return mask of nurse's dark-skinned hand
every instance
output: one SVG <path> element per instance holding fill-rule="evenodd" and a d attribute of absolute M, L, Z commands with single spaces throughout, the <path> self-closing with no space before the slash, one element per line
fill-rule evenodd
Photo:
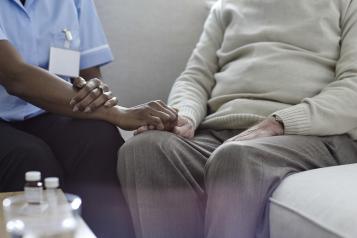
<path fill-rule="evenodd" d="M 172 130 L 177 121 L 177 112 L 167 106 L 161 101 L 152 101 L 147 103 L 133 107 L 129 108 L 121 108 L 120 112 L 119 125 L 122 129 L 129 130 L 134 130 L 142 127 L 153 128 L 157 128 L 157 130 Z"/>
<path fill-rule="evenodd" d="M 73 82 L 73 87 L 78 90 L 76 96 L 71 99 L 70 104 L 72 107 L 74 112 L 80 111 L 83 112 L 92 112 L 99 108 L 103 106 L 109 108 L 117 105 L 118 101 L 116 97 L 113 96 L 107 85 L 103 83 L 100 79 L 96 78 L 86 81 L 81 77 L 76 77 Z"/>
<path fill-rule="evenodd" d="M 162 130 L 172 132 L 176 126 L 178 122 L 179 118 L 178 114 L 178 110 L 169 106 L 168 106 L 163 102 L 160 100 L 156 101 L 157 102 L 158 102 L 168 110 L 169 110 L 170 113 L 175 115 L 177 117 L 173 120 L 170 120 L 165 122 L 164 127 L 164 129 L 155 127 L 156 126 L 150 125 L 146 125 L 142 126 L 134 131 L 134 135 L 137 135 L 142 133 L 146 131 L 153 130 Z"/>
<path fill-rule="evenodd" d="M 193 121 L 190 119 L 182 116 L 178 116 L 178 119 L 174 126 L 170 125 L 170 127 L 164 130 L 172 132 L 179 136 L 189 139 L 191 139 L 194 137 L 195 129 Z M 156 130 L 158 129 L 152 126 L 142 126 L 134 132 L 134 135 L 137 135 L 146 131 L 151 130 Z"/>
<path fill-rule="evenodd" d="M 268 117 L 268 118 L 264 120 L 256 125 L 231 138 L 224 142 L 240 141 L 249 140 L 250 140 L 258 138 L 276 136 L 283 135 L 284 133 L 284 128 L 283 124 L 277 121 L 272 117 Z"/>

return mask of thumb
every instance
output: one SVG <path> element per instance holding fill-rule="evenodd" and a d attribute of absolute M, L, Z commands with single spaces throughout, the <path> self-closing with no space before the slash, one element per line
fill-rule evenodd
<path fill-rule="evenodd" d="M 137 135 L 142 133 L 148 130 L 149 130 L 148 126 L 141 126 L 141 127 L 134 131 L 134 135 Z"/>

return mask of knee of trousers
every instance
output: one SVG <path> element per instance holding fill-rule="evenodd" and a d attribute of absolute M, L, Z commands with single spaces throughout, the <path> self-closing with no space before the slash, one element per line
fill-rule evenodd
<path fill-rule="evenodd" d="M 8 162 L 12 164 L 11 166 L 17 171 L 15 172 L 23 175 L 26 171 L 34 170 L 42 172 L 43 176 L 55 176 L 62 177 L 62 169 L 48 145 L 40 139 L 33 139 L 21 144 L 15 145 L 11 152 L 8 155 Z"/>
<path fill-rule="evenodd" d="M 79 138 L 82 142 L 86 144 L 88 148 L 92 148 L 92 150 L 101 151 L 115 151 L 115 154 L 119 148 L 124 142 L 123 138 L 121 136 L 117 127 L 109 123 L 103 121 L 97 120 L 85 120 L 76 126 L 80 126 L 81 128 L 79 132 L 80 133 Z"/>
<path fill-rule="evenodd" d="M 160 169 L 156 166 L 164 160 L 173 158 L 169 154 L 173 153 L 175 149 L 176 142 L 179 140 L 177 136 L 172 133 L 168 132 L 160 131 L 147 131 L 132 138 L 127 141 L 120 149 L 118 155 L 118 164 L 117 166 L 119 177 L 125 173 L 130 173 L 141 169 L 147 171 L 145 174 L 149 174 L 149 171 Z"/>
<path fill-rule="evenodd" d="M 76 127 L 73 131 L 73 137 L 71 140 L 75 142 L 75 148 L 68 150 L 69 156 L 73 156 L 69 167 L 66 163 L 66 172 L 71 175 L 79 176 L 83 179 L 91 178 L 96 179 L 95 176 L 104 177 L 110 173 L 116 179 L 115 167 L 117 163 L 117 154 L 120 147 L 124 142 L 117 127 L 109 123 L 98 120 L 80 120 L 70 126 Z M 93 176 L 88 173 L 93 173 L 96 169 L 97 173 Z M 108 169 L 113 169 L 109 171 Z"/>
<path fill-rule="evenodd" d="M 232 142 L 226 143 L 216 149 L 216 151 L 212 154 L 207 163 L 205 168 L 205 172 L 206 180 L 209 180 L 210 177 L 221 178 L 236 176 L 242 174 L 261 167 L 263 151 L 255 144 L 251 142 L 247 141 L 241 142 Z"/>

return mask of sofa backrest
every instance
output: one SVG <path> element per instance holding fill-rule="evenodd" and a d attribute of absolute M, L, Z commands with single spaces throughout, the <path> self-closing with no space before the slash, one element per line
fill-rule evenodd
<path fill-rule="evenodd" d="M 104 76 L 113 91 L 118 97 L 121 104 L 127 106 L 137 105 L 150 100 L 159 99 L 166 100 L 172 84 L 184 69 L 187 61 L 202 31 L 204 21 L 209 11 L 207 0 L 96 0 L 96 5 L 115 57 L 115 62 L 103 68 Z"/>

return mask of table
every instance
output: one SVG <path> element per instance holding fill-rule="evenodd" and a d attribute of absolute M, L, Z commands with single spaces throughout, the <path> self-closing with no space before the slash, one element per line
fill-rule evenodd
<path fill-rule="evenodd" d="M 6 231 L 5 221 L 3 212 L 3 208 L 2 204 L 4 199 L 9 197 L 19 195 L 23 193 L 21 192 L 13 192 L 9 193 L 0 193 L 0 237 L 3 238 L 9 238 L 9 237 Z M 84 221 L 83 219 L 80 219 L 80 222 L 78 230 L 75 238 L 97 238 Z"/>

